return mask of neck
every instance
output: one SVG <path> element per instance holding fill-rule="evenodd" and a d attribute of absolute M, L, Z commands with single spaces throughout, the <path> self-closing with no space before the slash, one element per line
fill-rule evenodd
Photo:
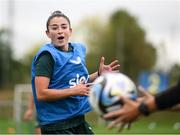
<path fill-rule="evenodd" d="M 69 45 L 68 44 L 63 46 L 59 46 L 54 44 L 55 47 L 62 51 L 67 52 L 69 47 Z"/>

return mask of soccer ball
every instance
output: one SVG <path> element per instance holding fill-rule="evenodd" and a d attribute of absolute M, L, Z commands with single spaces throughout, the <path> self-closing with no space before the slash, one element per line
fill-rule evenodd
<path fill-rule="evenodd" d="M 90 88 L 90 92 L 89 99 L 90 104 L 94 110 L 96 112 L 101 115 L 102 114 L 120 109 L 123 105 L 123 103 L 121 99 L 120 101 L 120 96 L 128 97 L 129 98 L 133 100 L 135 100 L 137 97 L 137 90 L 135 85 L 131 79 L 127 76 L 125 74 L 119 73 L 114 73 L 110 72 L 112 73 L 106 73 L 102 75 L 95 80 L 93 84 Z"/>

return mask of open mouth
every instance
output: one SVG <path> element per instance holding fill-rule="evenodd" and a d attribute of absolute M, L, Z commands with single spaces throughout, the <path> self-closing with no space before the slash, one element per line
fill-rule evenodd
<path fill-rule="evenodd" d="M 57 38 L 60 40 L 64 39 L 64 36 L 61 36 Z"/>

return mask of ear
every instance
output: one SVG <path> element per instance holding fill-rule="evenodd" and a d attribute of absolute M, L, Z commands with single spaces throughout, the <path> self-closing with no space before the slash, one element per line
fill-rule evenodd
<path fill-rule="evenodd" d="M 48 30 L 46 30 L 46 34 L 50 39 L 51 37 Z"/>
<path fill-rule="evenodd" d="M 70 32 L 69 36 L 70 35 L 71 37 L 72 33 L 72 28 L 69 28 Z"/>

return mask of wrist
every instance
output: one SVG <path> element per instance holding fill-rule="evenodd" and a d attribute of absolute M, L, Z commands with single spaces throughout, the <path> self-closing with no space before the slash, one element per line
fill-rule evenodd
<path fill-rule="evenodd" d="M 151 113 L 157 109 L 157 108 L 154 96 L 152 96 L 152 97 L 146 100 L 143 100 L 138 107 L 139 112 L 144 115 L 147 116 Z"/>
<path fill-rule="evenodd" d="M 150 112 L 151 112 L 155 111 L 157 107 L 156 106 L 155 99 L 154 95 L 153 97 L 146 102 L 146 103 L 148 106 Z"/>
<path fill-rule="evenodd" d="M 150 114 L 150 111 L 148 106 L 143 100 L 138 107 L 138 110 L 142 115 L 147 116 Z"/>

